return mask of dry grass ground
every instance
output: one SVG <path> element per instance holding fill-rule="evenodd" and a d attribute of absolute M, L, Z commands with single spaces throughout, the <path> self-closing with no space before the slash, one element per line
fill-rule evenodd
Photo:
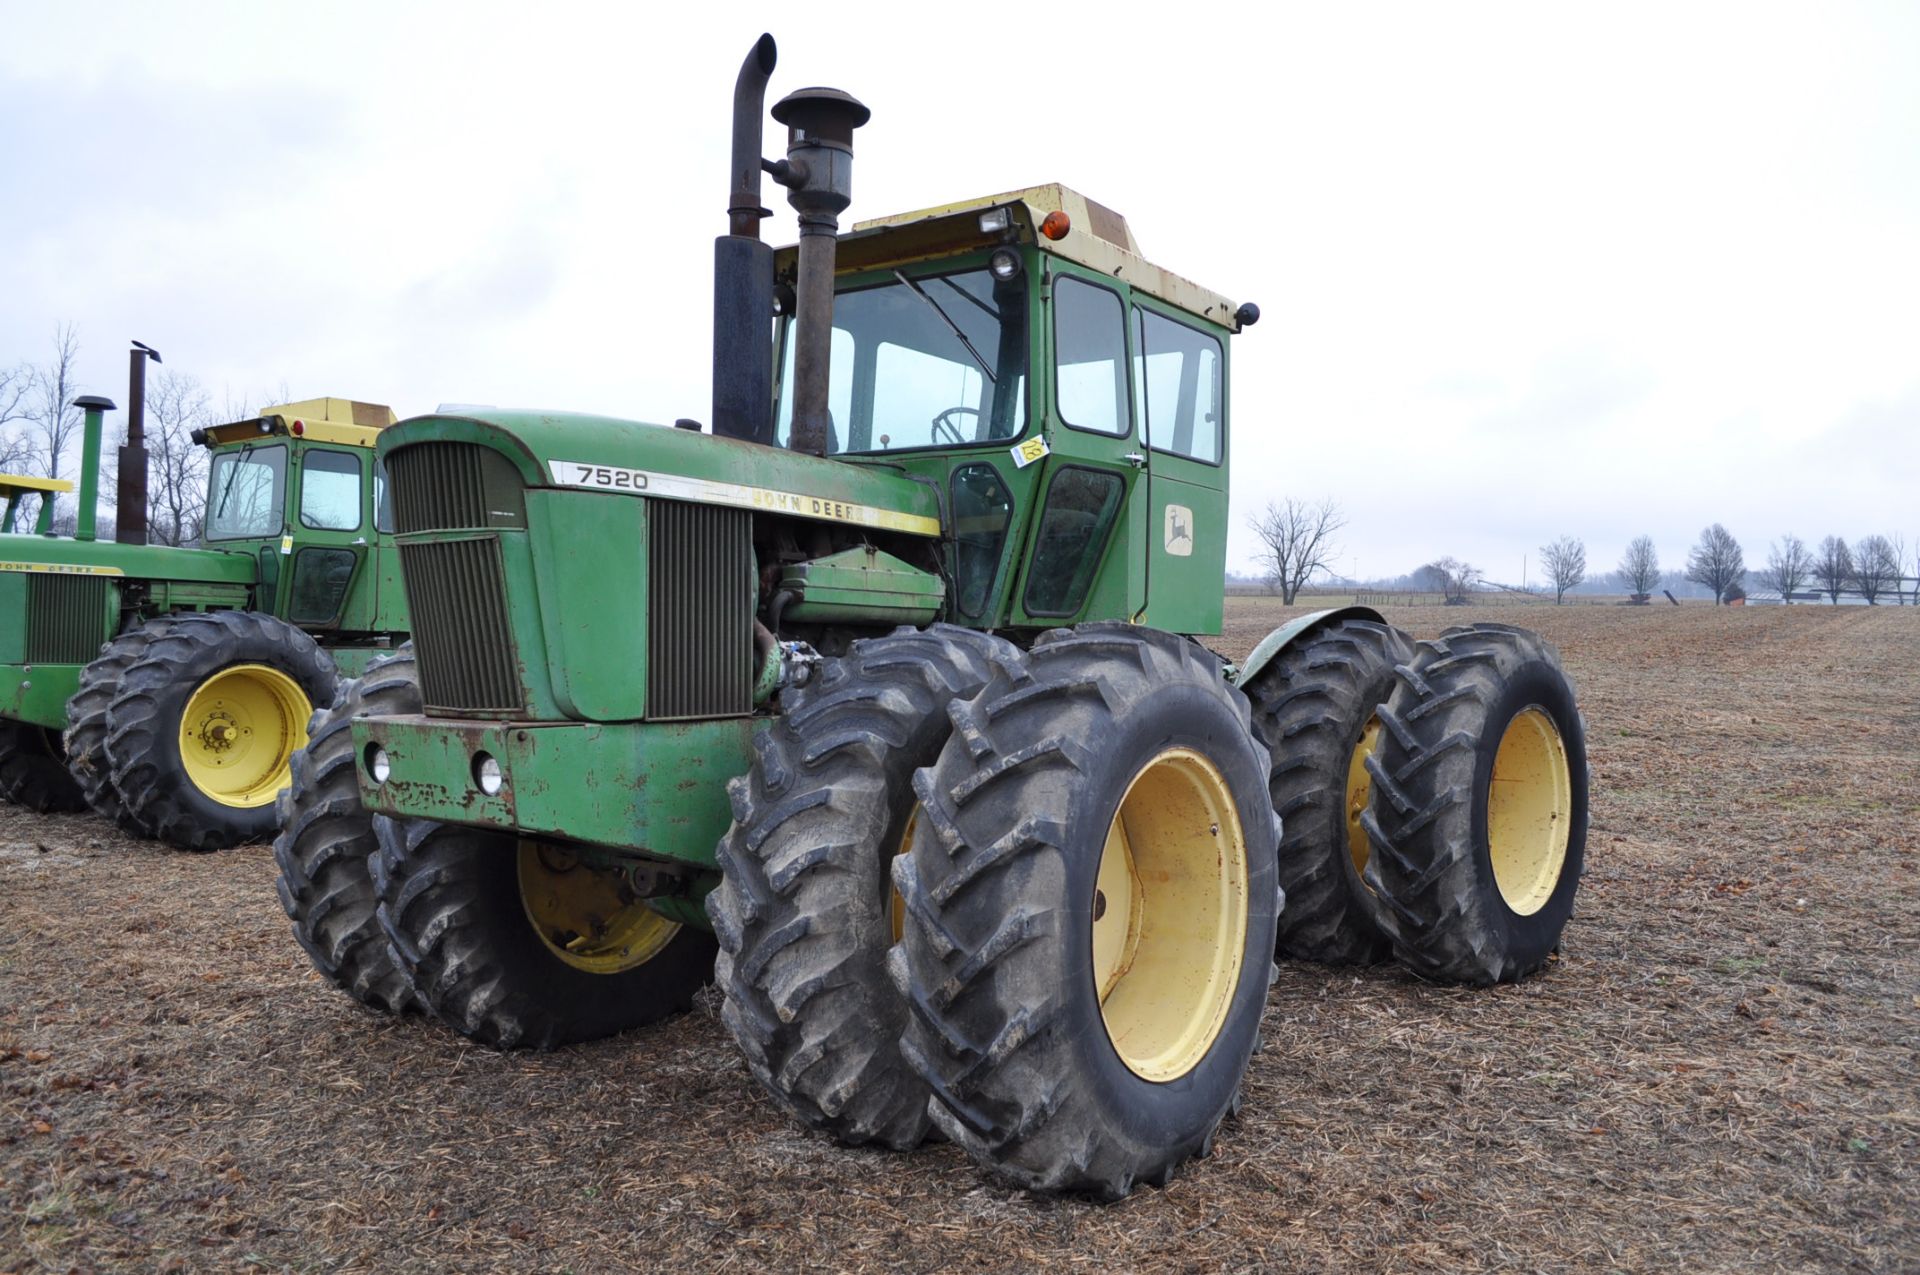
<path fill-rule="evenodd" d="M 1524 612 L 1411 610 L 1393 618 L 1425 637 L 1455 619 L 1509 619 L 1544 629 L 1565 655 L 1590 723 L 1595 796 L 1587 878 L 1561 961 L 1529 984 L 1483 992 L 1424 986 L 1390 968 L 1355 972 L 1288 964 L 1273 992 L 1246 1105 L 1211 1158 L 1115 1207 L 1031 1198 L 987 1185 L 946 1145 L 908 1156 L 840 1150 L 797 1129 L 757 1092 L 709 1003 L 667 1027 L 545 1056 L 491 1054 L 427 1024 L 376 1018 L 320 985 L 286 931 L 264 848 L 199 858 L 124 840 L 102 820 L 0 811 L 0 1269 L 605 1270 L 627 1267 L 1013 1269 L 1917 1269 L 1920 1247 L 1920 611 L 1879 610 L 1529 607 Z M 1283 612 L 1262 600 L 1234 599 L 1223 649 L 1239 655 Z"/>

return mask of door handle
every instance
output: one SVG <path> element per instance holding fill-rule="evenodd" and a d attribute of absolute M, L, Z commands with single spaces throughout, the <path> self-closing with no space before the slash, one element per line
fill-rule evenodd
<path fill-rule="evenodd" d="M 1122 458 L 1138 469 L 1145 469 L 1147 462 L 1147 458 L 1144 454 L 1137 452 L 1128 452 Z"/>

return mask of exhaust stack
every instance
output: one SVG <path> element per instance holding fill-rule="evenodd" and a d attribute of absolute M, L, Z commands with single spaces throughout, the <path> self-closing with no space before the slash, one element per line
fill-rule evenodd
<path fill-rule="evenodd" d="M 767 165 L 768 172 L 788 190 L 788 201 L 800 217 L 791 449 L 815 455 L 827 454 L 831 421 L 828 404 L 837 220 L 851 201 L 852 133 L 870 119 L 870 110 L 847 93 L 832 88 L 805 88 L 788 95 L 771 110 L 776 121 L 789 126 L 787 160 Z"/>
<path fill-rule="evenodd" d="M 743 62 L 736 80 L 733 109 L 728 234 L 715 241 L 712 433 L 770 445 L 774 441 L 772 362 L 769 325 L 773 314 L 773 250 L 760 240 L 759 220 L 772 214 L 760 201 L 762 122 L 766 86 L 777 61 L 777 48 L 771 35 L 763 34 Z"/>
<path fill-rule="evenodd" d="M 79 479 L 75 538 L 84 542 L 96 539 L 96 527 L 101 445 L 104 412 L 116 410 L 112 401 L 102 396 L 89 395 L 74 399 L 73 406 L 81 408 L 84 414 L 82 459 Z M 50 504 L 55 497 L 50 491 L 44 498 Z"/>
<path fill-rule="evenodd" d="M 130 349 L 129 394 L 126 444 L 119 449 L 115 537 L 118 543 L 143 545 L 148 542 L 147 509 L 148 458 L 144 444 L 144 411 L 146 364 L 149 359 L 155 363 L 162 362 L 159 352 L 136 340 Z"/>

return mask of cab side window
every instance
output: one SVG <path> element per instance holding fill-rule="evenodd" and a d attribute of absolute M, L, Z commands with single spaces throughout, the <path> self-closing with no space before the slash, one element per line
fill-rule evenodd
<path fill-rule="evenodd" d="M 358 528 L 362 521 L 362 496 L 360 459 L 356 455 L 324 449 L 308 450 L 303 460 L 300 511 L 302 525 L 312 529 L 346 531 Z"/>
<path fill-rule="evenodd" d="M 1124 311 L 1118 293 L 1071 276 L 1055 276 L 1052 295 L 1055 355 L 1055 397 L 1061 419 L 1074 428 L 1118 436 L 1131 432 L 1131 417 L 1127 381 Z"/>
<path fill-rule="evenodd" d="M 1151 447 L 1212 465 L 1221 460 L 1221 347 L 1217 338 L 1151 311 L 1137 309 L 1135 384 Z"/>

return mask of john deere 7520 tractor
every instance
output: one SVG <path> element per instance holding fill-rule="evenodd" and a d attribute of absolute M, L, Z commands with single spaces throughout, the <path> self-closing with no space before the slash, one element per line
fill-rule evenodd
<path fill-rule="evenodd" d="M 204 430 L 195 437 L 212 451 L 202 548 L 149 546 L 145 523 L 145 455 L 138 428 L 147 347 L 135 348 L 128 444 L 121 452 L 116 542 L 99 541 L 95 529 L 103 414 L 115 406 L 102 397 L 77 400 L 86 412 L 76 536 L 51 536 L 53 499 L 72 486 L 0 477 L 0 491 L 46 488 L 35 534 L 16 532 L 11 498 L 5 535 L 0 533 L 0 797 L 44 811 L 95 808 L 131 832 L 202 851 L 269 837 L 277 826 L 273 808 L 314 707 L 332 703 L 340 674 L 355 675 L 406 635 L 405 607 L 373 443 L 394 415 L 385 407 L 329 398 L 270 408 L 256 418 Z"/>
<path fill-rule="evenodd" d="M 1008 1182 L 1116 1197 L 1205 1151 L 1238 1101 L 1278 951 L 1351 962 L 1396 953 L 1422 976 L 1482 983 L 1519 977 L 1545 963 L 1569 914 L 1581 866 L 1587 804 L 1581 724 L 1554 653 L 1530 633 L 1483 624 L 1415 644 L 1360 608 L 1303 616 L 1234 667 L 1201 641 L 1221 629 L 1230 447 L 1229 343 L 1258 313 L 1147 262 L 1119 214 L 1054 185 L 838 228 L 862 105 L 837 90 L 801 89 L 772 108 L 790 132 L 784 161 L 760 160 L 760 113 L 774 45 L 763 37 L 736 85 L 730 234 L 718 241 L 712 431 L 545 412 L 441 413 L 383 432 L 415 648 L 371 671 L 318 719 L 286 800 L 278 857 L 294 930 L 323 973 L 371 1006 L 426 1011 L 495 1046 L 554 1047 L 679 1012 L 710 977 L 751 1071 L 785 1109 L 840 1140 L 909 1149 L 939 1130 Z M 773 252 L 757 240 L 762 169 L 787 188 L 802 225 L 798 248 Z"/>

